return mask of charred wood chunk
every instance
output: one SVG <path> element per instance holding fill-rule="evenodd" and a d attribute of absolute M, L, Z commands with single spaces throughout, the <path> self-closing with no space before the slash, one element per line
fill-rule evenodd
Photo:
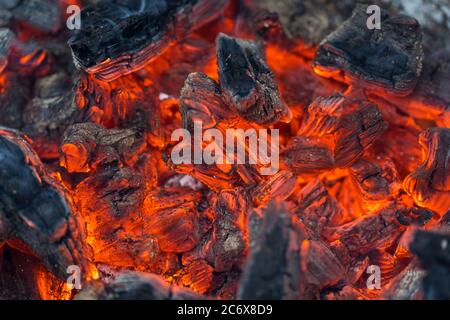
<path fill-rule="evenodd" d="M 309 171 L 328 169 L 332 167 L 347 167 L 359 159 L 363 153 L 376 139 L 380 137 L 386 128 L 386 125 L 380 111 L 377 106 L 365 100 L 353 99 L 347 99 L 339 95 L 334 95 L 326 98 L 320 97 L 308 106 L 298 133 L 301 137 L 296 137 L 289 144 L 282 157 L 289 167 L 297 168 L 296 173 L 303 165 Z M 305 152 L 300 152 L 303 148 Z"/>
<path fill-rule="evenodd" d="M 151 135 L 161 139 L 161 115 L 154 99 L 155 93 L 149 86 L 144 84 L 144 79 L 130 75 L 111 82 L 100 81 L 89 75 L 82 74 L 76 85 L 76 93 L 74 98 L 74 102 L 77 107 L 84 110 L 84 115 L 83 120 L 86 122 L 94 122 L 102 125 L 108 128 L 123 128 L 136 127 L 146 131 Z"/>
<path fill-rule="evenodd" d="M 92 123 L 80 123 L 70 126 L 64 133 L 60 148 L 60 164 L 70 172 L 88 172 L 108 164 L 133 164 L 144 150 L 146 146 L 144 136 L 141 130 L 135 128 L 125 129 L 106 129 L 99 125 Z"/>
<path fill-rule="evenodd" d="M 85 236 L 83 225 L 77 216 L 73 214 L 73 204 L 72 200 L 62 187 L 45 172 L 42 164 L 36 154 L 31 148 L 28 141 L 16 132 L 1 128 L 0 133 L 0 212 L 1 220 L 6 222 L 10 237 L 21 239 L 39 258 L 46 268 L 57 276 L 63 279 L 67 277 L 66 268 L 71 265 L 78 265 L 87 277 L 89 273 L 89 252 L 84 244 Z"/>
<path fill-rule="evenodd" d="M 183 188 L 169 188 L 156 192 L 152 192 L 147 195 L 143 207 L 143 226 L 146 233 L 152 235 L 158 240 L 162 252 L 172 252 L 179 253 L 188 251 L 194 248 L 199 241 L 200 237 L 198 215 L 196 207 L 196 202 L 200 200 L 200 194 Z"/>
<path fill-rule="evenodd" d="M 280 154 L 280 161 L 297 175 L 304 173 L 315 173 L 332 168 L 334 164 L 332 153 L 330 149 L 326 144 L 322 143 L 320 139 L 316 138 L 311 138 L 300 136 L 298 136 L 291 139 L 285 149 L 282 150 Z"/>
<path fill-rule="evenodd" d="M 425 299 L 450 299 L 450 246 L 448 245 L 450 242 L 450 236 L 433 232 L 421 231 L 420 230 L 416 232 L 414 240 L 410 246 L 411 251 L 418 256 L 422 267 L 426 270 L 426 274 L 423 279 L 422 284 Z"/>
<path fill-rule="evenodd" d="M 302 270 L 302 274 L 304 274 L 304 281 L 310 285 L 313 285 L 322 288 L 336 284 L 346 278 L 346 271 L 344 267 L 338 259 L 326 245 L 320 241 L 310 240 L 303 240 L 300 249 L 300 255 Z"/>
<path fill-rule="evenodd" d="M 265 211 L 262 223 L 253 247 L 248 255 L 246 265 L 239 284 L 238 295 L 238 299 L 271 299 L 276 300 L 286 298 L 291 299 L 301 297 L 300 286 L 301 282 L 300 265 L 300 254 L 299 245 L 302 236 L 292 222 L 291 216 L 285 209 L 283 205 L 272 202 Z"/>
<path fill-rule="evenodd" d="M 159 55 L 170 45 L 181 40 L 192 30 L 216 18 L 227 1 L 223 0 L 187 0 L 179 1 L 157 0 L 134 0 L 125 2 L 117 0 L 109 1 L 104 0 L 84 8 L 81 13 L 82 28 L 68 41 L 72 50 L 75 64 L 80 68 L 102 80 L 110 81 L 140 69 L 152 59 Z"/>
<path fill-rule="evenodd" d="M 213 225 L 213 240 L 212 247 L 213 255 L 212 260 L 214 267 L 217 272 L 229 271 L 233 266 L 240 267 L 243 261 L 242 260 L 247 252 L 248 248 L 248 236 L 247 231 L 248 211 L 250 207 L 244 193 L 239 188 L 232 190 L 225 190 L 220 193 L 215 201 L 214 207 L 215 217 Z"/>
<path fill-rule="evenodd" d="M 82 116 L 82 111 L 73 104 L 73 96 L 71 79 L 65 73 L 57 73 L 52 75 L 39 79 L 34 86 L 34 96 L 25 107 L 23 118 L 24 124 L 23 131 L 33 139 L 33 146 L 42 158 L 58 158 L 58 148 L 62 135 L 68 126 L 80 120 Z"/>
<path fill-rule="evenodd" d="M 382 135 L 386 128 L 386 124 L 384 121 L 381 113 L 377 106 L 372 104 L 367 101 L 359 101 L 360 106 L 355 112 L 348 114 L 342 116 L 339 121 L 339 126 L 333 134 L 335 142 L 334 151 L 335 165 L 339 167 L 345 167 L 350 165 L 360 158 L 364 151 L 370 147 L 374 141 Z"/>
<path fill-rule="evenodd" d="M 336 228 L 334 234 L 330 236 L 330 240 L 339 240 L 352 256 L 359 255 L 363 255 L 368 253 L 374 249 L 383 249 L 387 248 L 405 231 L 406 227 L 399 222 L 398 217 L 399 209 L 394 204 L 390 204 L 385 207 L 371 214 L 363 216 L 353 221 Z"/>
<path fill-rule="evenodd" d="M 309 136 L 318 136 L 320 137 L 328 134 L 332 134 L 339 126 L 339 118 L 347 111 L 345 97 L 339 94 L 337 95 L 333 95 L 329 97 L 319 97 L 307 106 L 306 111 L 302 120 L 299 132 L 300 135 Z"/>
<path fill-rule="evenodd" d="M 196 260 L 185 266 L 183 270 L 183 274 L 181 279 L 181 283 L 184 287 L 188 287 L 196 292 L 204 294 L 211 288 L 213 280 L 213 275 L 214 269 L 204 260 Z"/>
<path fill-rule="evenodd" d="M 387 160 L 383 164 L 383 168 L 375 162 L 364 159 L 360 159 L 349 168 L 350 174 L 365 202 L 366 201 L 378 201 L 386 199 L 392 195 L 396 186 L 398 176 L 396 172 L 395 165 Z"/>
<path fill-rule="evenodd" d="M 271 176 L 267 179 L 260 182 L 250 193 L 253 203 L 257 207 L 263 207 L 267 205 L 271 200 L 276 199 L 282 201 L 286 199 L 290 196 L 293 191 L 295 186 L 296 178 L 291 171 L 287 170 L 283 170 Z"/>
<path fill-rule="evenodd" d="M 238 117 L 237 113 L 230 109 L 224 101 L 220 87 L 213 79 L 202 73 L 191 73 L 187 78 L 181 91 L 180 102 L 180 111 L 182 118 L 182 127 L 193 132 L 194 122 L 201 122 L 203 128 L 207 129 L 215 127 L 218 123 Z"/>
<path fill-rule="evenodd" d="M 143 201 L 145 181 L 143 177 L 128 168 L 112 168 L 114 167 L 101 170 L 91 175 L 78 184 L 75 190 L 82 214 L 88 219 L 92 219 L 95 221 L 101 221 L 102 213 L 104 218 L 108 217 L 110 222 L 109 225 L 100 226 L 95 230 L 99 231 L 103 228 L 113 228 L 114 224 L 114 218 L 124 218 L 136 213 Z M 97 218 L 96 219 L 96 215 L 101 215 Z"/>
<path fill-rule="evenodd" d="M 303 188 L 300 192 L 297 199 L 293 199 L 298 204 L 295 208 L 295 213 L 308 229 L 314 231 L 317 236 L 324 236 L 332 228 L 337 226 L 342 223 L 344 212 L 340 205 L 328 192 L 323 183 L 318 179 L 314 179 Z"/>
<path fill-rule="evenodd" d="M 197 294 L 190 290 L 182 288 L 174 287 L 165 282 L 164 279 L 154 274 L 137 272 L 126 271 L 121 273 L 110 283 L 101 282 L 101 281 L 94 282 L 88 287 L 84 289 L 77 295 L 75 299 L 80 300 L 179 300 L 202 299 L 201 295 Z"/>
<path fill-rule="evenodd" d="M 275 123 L 281 120 L 289 122 L 292 117 L 290 110 L 283 101 L 280 96 L 274 74 L 269 68 L 255 43 L 239 39 L 233 38 L 223 34 L 219 34 L 217 40 L 217 56 L 219 72 L 219 82 L 226 100 L 228 104 L 234 108 L 241 116 L 250 121 L 262 124 L 268 124 Z"/>
<path fill-rule="evenodd" d="M 357 5 L 351 17 L 336 30 L 323 40 L 316 54 L 313 64 L 318 73 L 341 80 L 352 79 L 352 84 L 359 85 L 375 92 L 404 96 L 410 94 L 415 86 L 422 69 L 422 60 L 423 56 L 421 34 L 421 30 L 417 21 L 411 17 L 399 15 L 389 15 L 386 11 L 381 11 L 381 29 L 369 29 L 366 24 L 370 15 L 366 12 L 367 5 Z"/>
<path fill-rule="evenodd" d="M 399 222 L 403 225 L 407 226 L 414 225 L 419 226 L 423 226 L 429 222 L 433 217 L 435 215 L 434 212 L 426 209 L 413 206 L 413 207 L 404 209 L 397 212 L 397 218 Z"/>
<path fill-rule="evenodd" d="M 450 129 L 444 128 L 432 128 L 423 132 L 419 138 L 419 142 L 422 148 L 424 159 L 423 163 L 416 170 L 406 177 L 403 184 L 406 192 L 414 198 L 415 203 L 419 206 L 428 208 L 436 211 L 442 215 L 450 209 L 450 172 L 449 168 L 450 164 Z"/>
<path fill-rule="evenodd" d="M 145 270 L 160 273 L 171 267 L 173 257 L 162 252 L 158 239 L 144 230 L 144 223 L 142 219 L 142 208 L 145 196 L 145 182 L 143 176 L 127 168 L 119 168 L 109 167 L 95 172 L 76 186 L 74 193 L 75 198 L 86 225 L 89 243 L 94 248 L 94 259 L 96 263 L 104 263 L 112 266 L 130 268 L 138 266 L 145 266 Z"/>

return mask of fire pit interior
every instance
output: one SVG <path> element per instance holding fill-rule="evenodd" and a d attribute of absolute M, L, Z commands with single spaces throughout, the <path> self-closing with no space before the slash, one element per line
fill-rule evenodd
<path fill-rule="evenodd" d="M 340 1 L 324 0 L 5 0 L 0 1 L 0 299 L 450 299 L 450 3 L 446 0 Z M 254 161 L 249 139 L 244 138 L 243 150 L 249 161 L 225 163 L 179 163 L 171 156 L 180 145 L 174 133 L 183 128 L 193 136 L 211 131 L 225 136 L 226 130 L 268 132 L 257 139 L 270 147 L 269 158 L 276 161 L 276 170 L 267 175 L 264 159 Z M 203 138 L 196 146 L 202 153 L 212 145 Z M 379 27 L 368 23 L 379 8 Z"/>

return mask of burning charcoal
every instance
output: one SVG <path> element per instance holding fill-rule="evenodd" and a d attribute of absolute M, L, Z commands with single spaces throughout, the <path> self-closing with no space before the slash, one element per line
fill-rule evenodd
<path fill-rule="evenodd" d="M 418 230 L 416 233 L 415 238 L 410 247 L 412 252 L 417 255 L 423 268 L 425 269 L 426 273 L 423 279 L 422 284 L 425 299 L 437 299 L 441 300 L 446 299 L 450 299 L 450 246 L 448 245 L 450 242 L 450 236 L 448 235 Z"/>
<path fill-rule="evenodd" d="M 339 125 L 335 132 L 333 133 L 335 142 L 334 153 L 335 161 L 335 165 L 339 167 L 344 167 L 349 166 L 360 157 L 365 150 L 369 148 L 372 143 L 382 135 L 386 128 L 386 124 L 384 121 L 379 109 L 375 105 L 371 104 L 366 101 L 351 102 L 352 103 L 360 104 L 360 108 L 353 113 L 347 114 L 342 116 L 339 121 Z"/>
<path fill-rule="evenodd" d="M 414 225 L 423 226 L 427 223 L 433 218 L 434 214 L 432 211 L 426 209 L 420 208 L 418 208 L 414 206 L 414 207 L 399 211 L 397 214 L 397 218 L 400 223 L 407 226 Z"/>
<path fill-rule="evenodd" d="M 292 119 L 292 115 L 289 109 L 282 100 L 279 93 L 273 72 L 270 70 L 255 43 L 229 37 L 223 34 L 219 34 L 217 41 L 217 56 L 219 72 L 219 81 L 225 98 L 228 104 L 234 108 L 241 116 L 250 121 L 262 124 L 269 124 L 277 122 L 281 120 L 288 122 Z"/>
<path fill-rule="evenodd" d="M 89 243 L 94 249 L 94 258 L 97 263 L 105 263 L 118 267 L 132 268 L 143 262 L 147 270 L 160 273 L 171 267 L 171 257 L 162 253 L 157 239 L 144 231 L 142 219 L 142 209 L 144 198 L 145 182 L 143 177 L 127 168 L 119 168 L 110 167 L 98 171 L 88 177 L 78 184 L 74 192 L 80 212 L 85 221 L 88 234 Z M 110 245 L 112 240 L 115 245 Z"/>
<path fill-rule="evenodd" d="M 162 251 L 179 253 L 188 251 L 194 248 L 197 244 L 200 238 L 198 220 L 198 213 L 195 206 L 196 201 L 200 200 L 199 194 L 182 188 L 177 188 L 173 189 L 164 189 L 157 192 L 150 192 L 145 199 L 143 206 L 144 210 L 143 225 L 145 232 L 155 237 L 158 241 Z"/>
<path fill-rule="evenodd" d="M 202 296 L 195 293 L 187 289 L 174 287 L 166 283 L 163 278 L 153 274 L 126 271 L 121 273 L 110 283 L 106 283 L 99 281 L 93 283 L 88 287 L 84 289 L 76 296 L 75 300 L 179 300 L 202 299 Z"/>
<path fill-rule="evenodd" d="M 308 107 L 299 131 L 299 135 L 289 142 L 287 147 L 281 154 L 282 161 L 296 173 L 321 171 L 335 167 L 346 167 L 351 165 L 361 157 L 363 153 L 377 138 L 381 136 L 387 127 L 378 108 L 374 105 L 365 100 L 359 100 L 347 99 L 339 95 L 335 95 L 327 98 L 319 97 Z M 329 147 L 328 136 L 334 140 L 332 152 Z"/>
<path fill-rule="evenodd" d="M 281 151 L 280 157 L 281 161 L 297 175 L 304 173 L 313 173 L 332 168 L 334 164 L 333 161 L 332 154 L 327 145 L 321 143 L 319 139 L 303 137 L 304 136 L 297 136 L 290 140 L 285 149 Z"/>
<path fill-rule="evenodd" d="M 318 237 L 327 234 L 328 230 L 341 224 L 343 220 L 343 210 L 337 201 L 329 194 L 324 185 L 319 179 L 314 179 L 303 188 L 294 200 L 297 204 L 295 209 L 295 213 L 308 229 L 313 231 Z"/>
<path fill-rule="evenodd" d="M 328 134 L 332 134 L 339 126 L 339 119 L 346 110 L 346 103 L 345 97 L 339 95 L 335 95 L 328 97 L 318 97 L 307 107 L 299 132 L 299 134 L 307 136 L 318 136 L 320 137 Z"/>
<path fill-rule="evenodd" d="M 18 20 L 26 23 L 37 29 L 41 30 L 45 32 L 55 32 L 59 30 L 61 26 L 61 15 L 62 15 L 59 4 L 55 4 L 53 0 L 30 0 L 26 1 L 20 1 L 20 4 L 12 5 L 11 2 L 12 13 L 13 17 Z"/>
<path fill-rule="evenodd" d="M 130 75 L 111 82 L 106 82 L 100 81 L 88 75 L 82 75 L 76 86 L 76 92 L 74 100 L 76 106 L 84 111 L 84 121 L 89 122 L 94 122 L 108 128 L 122 128 L 127 129 L 131 127 L 139 128 L 148 134 L 149 142 L 156 147 L 160 147 L 165 144 L 161 124 L 161 113 L 157 106 L 154 98 L 155 94 L 149 84 L 145 84 L 145 79 Z"/>
<path fill-rule="evenodd" d="M 378 108 L 374 105 L 364 100 L 358 100 L 348 99 L 338 95 L 327 98 L 318 98 L 307 108 L 307 114 L 299 132 L 301 134 L 309 136 L 323 136 L 329 134 L 333 135 L 335 145 L 333 152 L 335 165 L 339 167 L 349 166 L 360 157 L 363 152 L 384 132 L 386 125 Z"/>
<path fill-rule="evenodd" d="M 390 15 L 382 9 L 381 16 L 381 29 L 370 29 L 366 25 L 369 16 L 366 12 L 367 5 L 357 5 L 351 17 L 346 21 L 335 31 L 322 41 L 321 45 L 317 51 L 314 61 L 314 67 L 318 74 L 342 80 L 351 79 L 353 85 L 359 85 L 375 92 L 404 96 L 412 93 L 421 72 L 423 55 L 420 26 L 416 20 L 410 17 L 399 15 Z"/>
<path fill-rule="evenodd" d="M 257 186 L 253 189 L 251 193 L 253 204 L 257 207 L 261 207 L 265 206 L 273 199 L 277 199 L 281 201 L 285 200 L 290 196 L 294 189 L 296 180 L 294 175 L 289 170 L 283 170 L 269 177 L 269 179 L 263 181 Z"/>
<path fill-rule="evenodd" d="M 393 195 L 398 194 L 399 185 L 398 182 L 398 178 L 395 166 L 392 162 L 386 161 L 383 162 L 383 169 L 376 163 L 365 159 L 361 159 L 349 168 L 350 174 L 357 186 L 365 202 L 370 202 L 384 200 Z"/>
<path fill-rule="evenodd" d="M 190 175 L 205 185 L 212 190 L 216 192 L 220 192 L 221 190 L 233 188 L 238 182 L 236 178 L 222 171 L 216 167 L 212 167 L 208 165 L 177 165 L 174 169 L 177 173 L 186 174 Z"/>
<path fill-rule="evenodd" d="M 301 246 L 300 251 L 301 255 L 300 255 L 302 270 L 305 278 L 304 281 L 311 285 L 318 286 L 319 288 L 323 288 L 327 286 L 335 285 L 346 277 L 346 271 L 335 255 L 332 252 L 325 244 L 319 241 L 309 240 L 303 240 Z"/>
<path fill-rule="evenodd" d="M 425 207 L 436 211 L 442 214 L 448 211 L 450 207 L 450 196 L 449 198 L 450 186 L 449 156 L 450 148 L 450 129 L 444 128 L 432 128 L 427 130 L 420 135 L 419 142 L 422 147 L 423 153 L 423 163 L 412 173 L 404 179 L 404 189 L 411 195 L 418 206 Z"/>
<path fill-rule="evenodd" d="M 197 260 L 184 267 L 184 273 L 181 279 L 181 283 L 182 283 L 184 287 L 188 287 L 197 292 L 204 294 L 209 290 L 212 284 L 213 278 L 213 274 L 214 270 L 206 261 L 202 260 Z"/>
<path fill-rule="evenodd" d="M 405 229 L 406 227 L 397 220 L 399 210 L 394 204 L 390 204 L 385 207 L 371 214 L 363 216 L 353 221 L 336 228 L 334 233 L 329 240 L 339 240 L 344 246 L 350 255 L 363 255 L 368 253 L 374 249 L 384 249 L 389 247 Z"/>
<path fill-rule="evenodd" d="M 228 108 L 223 99 L 219 85 L 212 79 L 202 73 L 192 73 L 187 78 L 181 91 L 180 100 L 180 112 L 182 116 L 182 127 L 189 130 L 193 130 L 194 121 L 201 121 L 203 128 L 207 129 L 215 127 L 219 122 L 237 117 L 237 114 Z"/>
<path fill-rule="evenodd" d="M 115 0 L 111 1 L 101 1 L 96 4 L 85 7 L 81 13 L 82 26 L 69 41 L 73 54 L 75 64 L 80 68 L 102 80 L 111 81 L 124 75 L 129 74 L 142 68 L 150 61 L 161 53 L 170 45 L 185 38 L 190 31 L 201 26 L 217 17 L 227 1 L 223 0 L 191 0 L 179 2 L 160 0 L 129 1 L 126 5 L 121 1 Z"/>
<path fill-rule="evenodd" d="M 214 211 L 215 213 L 212 250 L 214 255 L 214 267 L 217 272 L 228 271 L 234 266 L 240 266 L 247 250 L 248 245 L 247 224 L 248 218 L 247 216 L 249 208 L 248 201 L 243 195 L 242 190 L 236 189 L 223 191 L 219 194 L 215 204 Z"/>
<path fill-rule="evenodd" d="M 79 217 L 72 214 L 74 207 L 72 200 L 62 187 L 46 173 L 41 162 L 26 140 L 16 132 L 1 128 L 0 133 L 0 183 L 1 187 L 0 196 L 1 208 L 0 212 L 1 220 L 7 224 L 9 237 L 21 239 L 39 258 L 42 263 L 53 273 L 62 279 L 66 279 L 67 275 L 66 270 L 69 265 L 78 265 L 86 276 L 89 272 L 89 253 L 84 244 L 85 236 L 82 223 Z"/>
<path fill-rule="evenodd" d="M 8 62 L 8 56 L 15 37 L 14 33 L 9 29 L 7 28 L 0 28 L 0 75 L 6 67 Z"/>
<path fill-rule="evenodd" d="M 299 243 L 301 239 L 301 234 L 292 223 L 291 217 L 284 208 L 284 206 L 276 204 L 273 201 L 265 211 L 259 235 L 255 241 L 255 245 L 251 250 L 248 257 L 245 269 L 241 277 L 238 293 L 238 299 L 281 299 L 286 298 L 291 299 L 300 297 L 300 286 L 301 280 L 300 267 L 300 258 Z"/>
<path fill-rule="evenodd" d="M 73 104 L 73 94 L 70 89 L 72 85 L 71 80 L 66 74 L 58 73 L 39 79 L 36 83 L 34 89 L 34 97 L 26 106 L 23 112 L 23 120 L 24 122 L 23 131 L 33 139 L 33 146 L 42 158 L 53 158 L 58 157 L 58 148 L 61 137 L 68 126 L 80 119 L 82 115 L 81 110 Z"/>
<path fill-rule="evenodd" d="M 136 128 L 124 129 L 106 129 L 94 123 L 80 123 L 71 126 L 67 129 L 63 136 L 60 149 L 61 157 L 60 164 L 70 172 L 88 172 L 106 164 L 116 164 L 118 163 L 131 165 L 135 162 L 146 146 L 142 132 Z"/>

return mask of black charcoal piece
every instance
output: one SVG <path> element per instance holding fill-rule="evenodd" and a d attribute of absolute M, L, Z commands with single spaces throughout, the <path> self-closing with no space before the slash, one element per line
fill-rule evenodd
<path fill-rule="evenodd" d="M 24 133 L 31 137 L 34 142 L 33 146 L 42 158 L 54 158 L 58 157 L 58 148 L 61 137 L 68 126 L 75 122 L 80 121 L 83 115 L 83 110 L 79 108 L 73 103 L 74 95 L 72 88 L 72 82 L 69 76 L 64 73 L 56 73 L 37 80 L 34 86 L 34 96 L 25 107 L 23 114 L 23 118 L 24 124 L 23 128 Z"/>
<path fill-rule="evenodd" d="M 369 29 L 366 24 L 370 15 L 366 13 L 367 5 L 357 5 L 351 17 L 336 30 L 323 40 L 316 54 L 313 64 L 317 72 L 324 75 L 378 92 L 404 96 L 410 94 L 415 86 L 422 69 L 422 60 L 423 56 L 420 26 L 414 18 L 400 15 L 389 15 L 386 11 L 381 10 L 381 29 Z"/>
<path fill-rule="evenodd" d="M 67 279 L 67 266 L 78 265 L 83 272 L 87 272 L 89 263 L 88 258 L 88 252 L 84 245 L 84 236 L 83 225 L 77 216 L 72 214 L 72 201 L 62 187 L 45 172 L 42 164 L 36 154 L 31 148 L 28 141 L 16 132 L 0 127 L 0 211 L 1 221 L 5 222 L 8 229 L 8 237 L 22 240 L 38 257 L 48 270 L 62 279 Z"/>
<path fill-rule="evenodd" d="M 250 121 L 262 124 L 268 124 L 278 122 L 279 120 L 288 121 L 291 119 L 292 115 L 289 109 L 283 101 L 280 96 L 274 74 L 269 68 L 255 43 L 239 39 L 233 38 L 220 33 L 217 39 L 217 54 L 219 78 L 219 82 L 223 92 L 224 97 L 228 104 L 234 108 L 241 116 Z"/>
<path fill-rule="evenodd" d="M 102 80 L 111 81 L 141 68 L 151 60 L 160 54 L 170 45 L 182 39 L 192 30 L 214 19 L 220 12 L 227 0 L 183 0 L 179 1 L 161 0 L 132 0 L 128 1 L 114 0 L 108 1 L 104 0 L 84 8 L 81 13 L 81 27 L 69 41 L 76 65 L 87 72 L 92 73 Z"/>

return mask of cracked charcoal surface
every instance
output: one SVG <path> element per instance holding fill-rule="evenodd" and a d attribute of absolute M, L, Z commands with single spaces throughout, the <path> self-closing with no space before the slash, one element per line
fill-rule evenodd
<path fill-rule="evenodd" d="M 223 92 L 225 99 L 242 117 L 260 124 L 267 124 L 274 123 L 280 120 L 288 121 L 292 116 L 289 109 L 282 100 L 280 96 L 274 74 L 269 68 L 256 44 L 251 42 L 230 37 L 220 33 L 217 39 L 217 54 L 219 73 L 219 82 Z"/>
<path fill-rule="evenodd" d="M 408 16 L 396 15 L 390 15 L 385 11 L 381 11 L 381 29 L 368 29 L 366 25 L 368 17 L 365 11 L 366 6 L 358 5 L 350 18 L 335 31 L 324 39 L 316 53 L 313 64 L 317 70 L 334 73 L 330 76 L 342 79 L 343 75 L 362 82 L 357 84 L 375 91 L 403 96 L 411 93 L 415 86 L 422 69 L 422 62 L 423 56 L 420 26 L 416 20 Z"/>
<path fill-rule="evenodd" d="M 65 195 L 62 189 L 46 175 L 40 161 L 37 156 L 25 140 L 15 132 L 0 127 L 0 213 L 8 228 L 8 235 L 23 240 L 37 255 L 47 268 L 62 279 L 66 279 L 66 268 L 70 265 L 78 265 L 85 271 L 88 264 L 88 254 L 83 246 L 83 229 L 76 217 L 72 216 L 70 200 Z"/>
<path fill-rule="evenodd" d="M 160 54 L 172 43 L 183 39 L 191 29 L 196 28 L 216 17 L 226 2 L 222 0 L 184 0 L 180 1 L 158 0 L 131 0 L 125 5 L 119 0 L 106 0 L 84 8 L 81 13 L 82 26 L 68 42 L 72 50 L 75 63 L 82 69 L 90 73 L 95 73 L 98 78 L 109 81 L 142 68 L 147 62 Z"/>

